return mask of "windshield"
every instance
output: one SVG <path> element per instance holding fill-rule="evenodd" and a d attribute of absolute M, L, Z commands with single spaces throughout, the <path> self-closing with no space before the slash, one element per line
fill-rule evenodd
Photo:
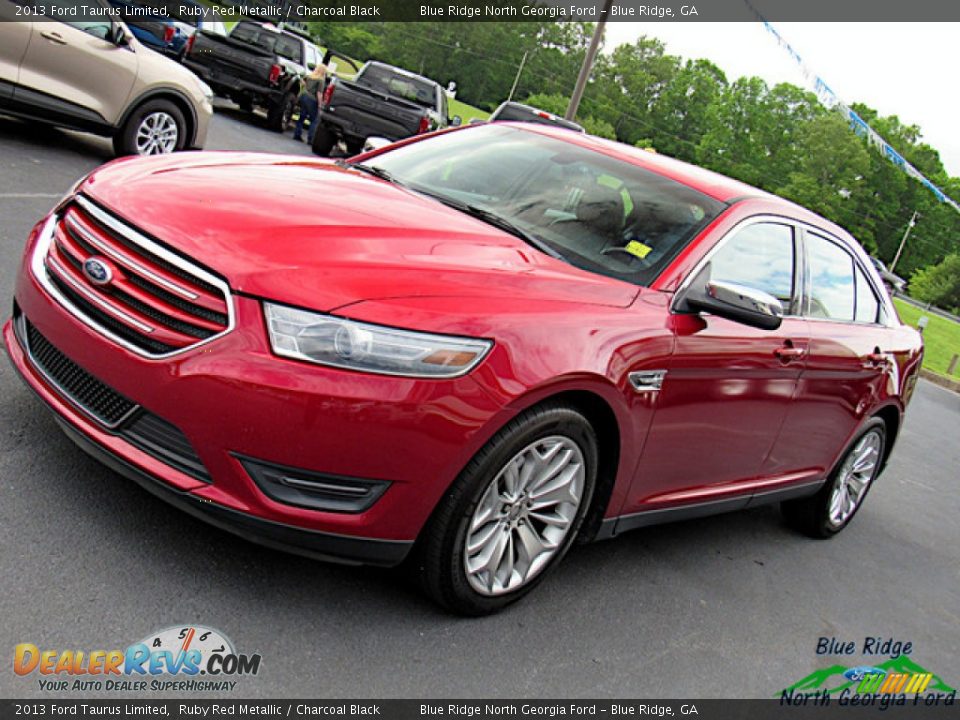
<path fill-rule="evenodd" d="M 578 268 L 647 286 L 705 225 L 714 219 L 726 206 L 695 190 L 633 164 L 561 140 L 512 127 L 485 125 L 431 137 L 372 158 L 364 164 L 387 172 L 391 178 L 415 190 L 487 211 L 504 219 Z"/>
<path fill-rule="evenodd" d="M 239 23 L 229 35 L 233 39 L 247 43 L 303 66 L 302 49 L 302 43 L 296 38 L 267 29 L 254 24 L 246 23 Z"/>
<path fill-rule="evenodd" d="M 397 71 L 388 67 L 372 64 L 365 67 L 361 73 L 356 77 L 355 82 L 381 93 L 401 98 L 430 109 L 436 109 L 436 94 L 434 85 L 425 81 Z"/>

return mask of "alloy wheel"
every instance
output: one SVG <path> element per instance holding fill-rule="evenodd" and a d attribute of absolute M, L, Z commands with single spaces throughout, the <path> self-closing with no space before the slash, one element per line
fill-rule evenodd
<path fill-rule="evenodd" d="M 171 153 L 175 150 L 179 137 L 179 130 L 175 119 L 168 113 L 161 111 L 156 111 L 144 116 L 137 130 L 136 137 L 136 147 L 138 155 L 151 155 Z"/>
<path fill-rule="evenodd" d="M 829 522 L 835 527 L 842 526 L 855 512 L 875 476 L 880 458 L 882 439 L 878 431 L 874 430 L 865 434 L 857 443 L 847 456 L 837 475 L 828 510 Z"/>
<path fill-rule="evenodd" d="M 586 468 L 583 454 L 579 446 L 568 437 L 557 435 L 537 440 L 516 454 L 497 474 L 484 492 L 471 517 L 465 538 L 464 567 L 470 587 L 481 595 L 495 596 L 514 591 L 527 584 L 546 567 L 562 545 L 574 522 L 583 496 Z"/>

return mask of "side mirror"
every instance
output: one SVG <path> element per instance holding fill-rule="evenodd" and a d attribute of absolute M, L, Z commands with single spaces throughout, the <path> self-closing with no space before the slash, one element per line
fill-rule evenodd
<path fill-rule="evenodd" d="M 462 123 L 462 119 L 458 114 L 449 119 L 449 124 L 454 127 L 459 127 Z"/>
<path fill-rule="evenodd" d="M 782 324 L 783 308 L 779 299 L 761 290 L 736 283 L 709 279 L 709 264 L 698 276 L 687 290 L 680 304 L 681 308 L 696 311 L 704 311 L 732 321 L 765 330 L 775 330 Z"/>

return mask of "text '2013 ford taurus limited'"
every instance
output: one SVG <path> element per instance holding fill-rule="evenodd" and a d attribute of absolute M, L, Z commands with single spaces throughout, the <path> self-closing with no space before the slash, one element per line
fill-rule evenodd
<path fill-rule="evenodd" d="M 727 178 L 654 154 L 560 129 L 495 123 L 425 136 L 344 162 L 248 154 L 203 154 L 116 161 L 89 174 L 30 234 L 4 338 L 13 364 L 77 444 L 170 502 L 250 539 L 329 559 L 386 566 L 408 560 L 433 598 L 467 615 L 494 611 L 532 590 L 577 540 L 610 537 L 631 528 L 778 501 L 789 523 L 812 536 L 829 537 L 850 523 L 889 456 L 917 377 L 923 347 L 917 332 L 901 324 L 868 257 L 846 232 L 804 209 Z M 261 202 L 263 187 L 286 188 L 268 207 Z"/>

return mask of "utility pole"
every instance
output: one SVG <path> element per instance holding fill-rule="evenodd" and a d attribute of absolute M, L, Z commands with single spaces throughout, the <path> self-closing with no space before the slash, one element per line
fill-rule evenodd
<path fill-rule="evenodd" d="M 905 246 L 907 240 L 913 227 L 915 226 L 919 213 L 914 211 L 903 236 L 897 252 L 889 268 L 890 272 L 893 272 L 896 265 L 900 258 Z"/>
<path fill-rule="evenodd" d="M 528 56 L 528 51 L 525 51 L 517 72 L 516 76 L 509 94 L 507 99 L 507 103 L 511 101 L 515 92 L 524 67 L 526 61 Z"/>
<path fill-rule="evenodd" d="M 581 68 L 565 115 L 565 119 L 573 121 L 576 116 L 579 105 L 593 66 L 602 38 L 613 0 L 606 0 L 600 19 L 597 24 Z"/>

